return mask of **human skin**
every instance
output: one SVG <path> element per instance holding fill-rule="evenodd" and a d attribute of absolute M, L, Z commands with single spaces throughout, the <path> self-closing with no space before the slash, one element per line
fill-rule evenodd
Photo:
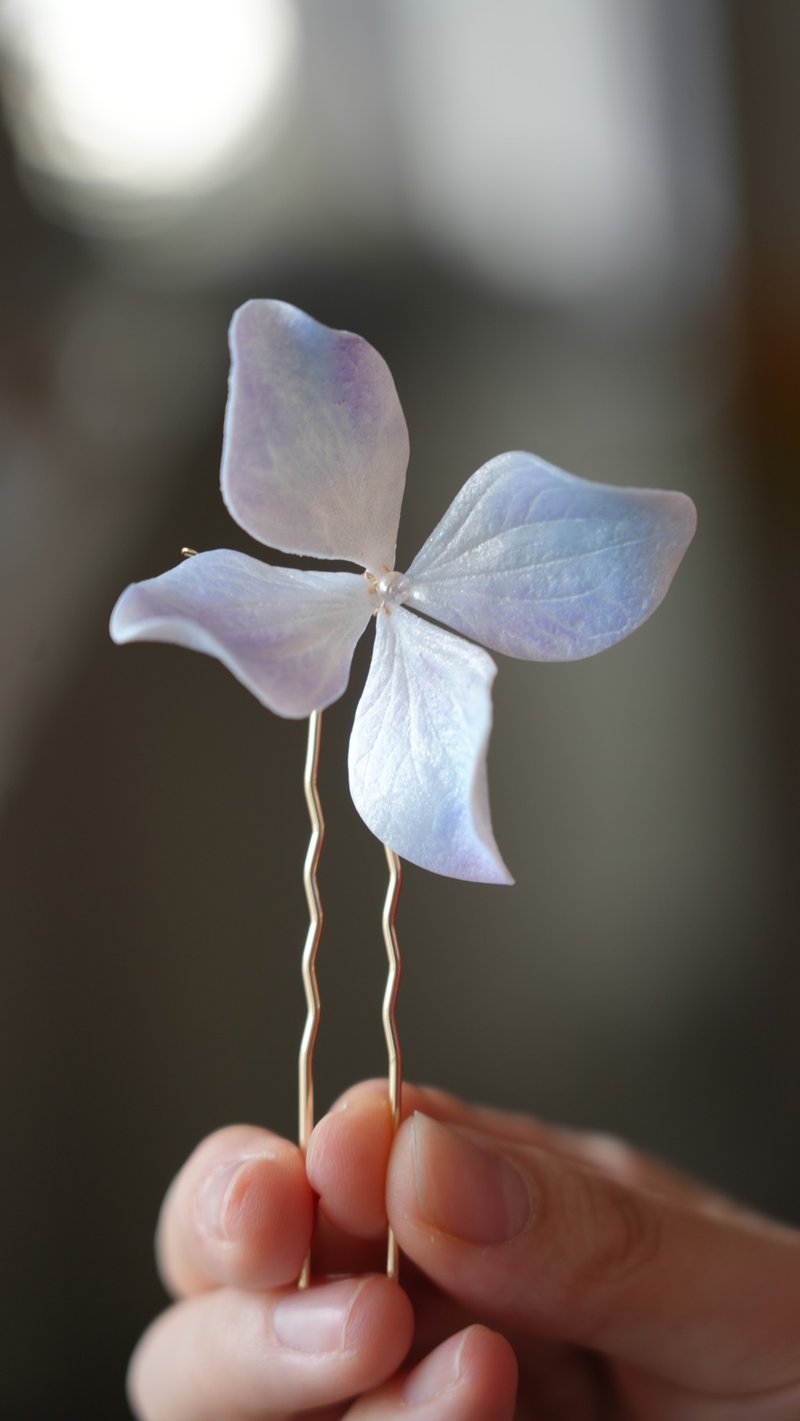
<path fill-rule="evenodd" d="M 624 1421 L 796 1421 L 800 1414 L 800 1234 L 751 1212 L 609 1138 L 559 1130 L 528 1118 L 470 1106 L 435 1090 L 404 1089 L 405 1119 L 394 1141 L 384 1082 L 367 1082 L 349 1092 L 314 1130 L 305 1165 L 295 1145 L 256 1127 L 234 1126 L 211 1136 L 192 1155 L 166 1195 L 157 1232 L 158 1269 L 175 1302 L 146 1332 L 132 1359 L 129 1386 L 132 1408 L 141 1421 L 340 1421 L 513 1421 Z M 381 1276 L 388 1213 L 401 1248 L 401 1287 Z M 312 1288 L 299 1293 L 295 1284 L 314 1229 L 314 1192 L 319 1196 Z"/>

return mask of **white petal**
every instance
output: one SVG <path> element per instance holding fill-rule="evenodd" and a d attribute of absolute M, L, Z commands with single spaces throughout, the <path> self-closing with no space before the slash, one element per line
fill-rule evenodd
<path fill-rule="evenodd" d="M 365 578 L 357 574 L 314 572 L 272 567 L 238 552 L 220 550 L 194 555 L 160 577 L 129 586 L 116 604 L 111 619 L 111 637 L 118 643 L 136 640 L 168 642 L 210 654 L 223 663 L 265 706 L 285 717 L 300 718 L 335 701 L 345 690 L 355 644 L 365 629 L 374 608 Z"/>
<path fill-rule="evenodd" d="M 494 842 L 489 813 L 486 754 L 492 719 L 491 687 L 497 669 L 488 653 L 395 606 L 389 616 L 382 612 L 377 616 L 375 648 L 367 683 L 356 713 L 349 751 L 350 787 L 355 806 L 373 833 L 403 858 L 429 870 L 457 878 L 496 883 L 513 882 Z"/>
<path fill-rule="evenodd" d="M 540 660 L 574 660 L 610 647 L 637 627 L 658 607 L 693 535 L 697 519 L 693 503 L 684 494 L 595 484 L 568 474 L 528 453 L 507 453 L 490 461 L 469 479 L 410 567 L 408 603 L 492 648 L 516 657 Z"/>
<path fill-rule="evenodd" d="M 407 429 L 391 374 L 381 356 L 362 338 L 325 327 L 293 307 L 278 301 L 252 300 L 237 310 L 230 328 L 231 368 L 222 462 L 222 494 L 230 512 L 239 525 L 263 543 L 293 553 L 350 560 L 374 571 L 392 567 L 409 450 Z"/>

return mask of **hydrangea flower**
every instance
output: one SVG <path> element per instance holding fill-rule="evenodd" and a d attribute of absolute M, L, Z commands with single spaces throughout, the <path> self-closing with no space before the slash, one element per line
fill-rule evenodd
<path fill-rule="evenodd" d="M 523 659 L 566 661 L 593 655 L 627 636 L 659 606 L 695 530 L 695 507 L 684 494 L 598 485 L 567 474 L 527 452 L 509 452 L 492 459 L 469 478 L 404 575 L 395 570 L 395 546 L 409 450 L 406 424 L 391 375 L 381 356 L 361 337 L 326 328 L 295 308 L 277 301 L 253 300 L 237 310 L 229 332 L 232 360 L 222 459 L 221 494 L 233 519 L 257 540 L 291 554 L 353 562 L 363 573 L 273 567 L 240 552 L 221 550 L 197 554 L 159 577 L 127 587 L 113 611 L 110 633 L 116 642 L 156 639 L 199 650 L 218 658 L 267 708 L 285 717 L 304 717 L 333 703 L 345 691 L 355 644 L 374 618 L 375 642 L 370 671 L 357 709 L 349 747 L 350 787 L 355 806 L 372 832 L 404 859 L 445 876 L 495 883 L 512 882 L 494 839 L 490 818 L 486 764 L 495 663 L 484 647 Z"/>

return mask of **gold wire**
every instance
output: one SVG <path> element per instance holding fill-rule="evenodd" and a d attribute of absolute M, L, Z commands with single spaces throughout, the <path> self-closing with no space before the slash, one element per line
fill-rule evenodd
<path fill-rule="evenodd" d="M 322 713 L 314 710 L 309 718 L 307 748 L 304 773 L 304 790 L 312 828 L 304 864 L 303 879 L 309 914 L 309 923 L 302 959 L 302 976 L 307 1006 L 307 1014 L 299 1052 L 299 1122 L 298 1135 L 300 1148 L 305 1154 L 314 1122 L 313 1056 L 319 1028 L 320 1012 L 320 998 L 316 973 L 316 962 L 323 923 L 323 915 L 317 879 L 317 872 L 325 831 L 325 824 L 317 786 L 321 735 Z M 298 1282 L 299 1288 L 307 1288 L 310 1282 L 311 1260 L 309 1252 L 304 1261 Z"/>
<path fill-rule="evenodd" d="M 402 1081 L 402 1058 L 396 1018 L 396 1009 L 402 966 L 395 924 L 399 897 L 402 884 L 402 871 L 400 858 L 386 845 L 384 846 L 390 876 L 383 910 L 382 925 L 389 966 L 383 1003 L 382 1019 L 388 1055 L 389 1096 L 395 1132 L 400 1124 Z M 389 1228 L 387 1239 L 387 1276 L 392 1280 L 397 1281 L 399 1262 L 399 1253 L 393 1229 Z"/>
<path fill-rule="evenodd" d="M 192 557 L 197 556 L 197 550 L 187 547 L 182 547 L 181 550 L 181 556 L 186 559 Z"/>

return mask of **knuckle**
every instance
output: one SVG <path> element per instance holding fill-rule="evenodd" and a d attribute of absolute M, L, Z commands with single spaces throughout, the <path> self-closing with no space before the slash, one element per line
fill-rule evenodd
<path fill-rule="evenodd" d="M 577 1175 L 572 1205 L 574 1217 L 572 1223 L 578 1234 L 578 1259 L 571 1281 L 569 1301 L 572 1317 L 580 1332 L 580 1340 L 586 1343 L 601 1326 L 608 1310 L 623 1292 L 634 1288 L 641 1277 L 650 1271 L 656 1263 L 662 1248 L 662 1227 L 658 1209 L 646 1195 L 613 1179 L 599 1175 Z"/>
<path fill-rule="evenodd" d="M 616 1285 L 627 1282 L 652 1264 L 659 1251 L 660 1235 L 657 1213 L 646 1196 L 615 1181 L 602 1178 L 592 1180 L 587 1190 L 589 1223 L 592 1231 L 587 1260 L 589 1270 L 598 1282 Z"/>

